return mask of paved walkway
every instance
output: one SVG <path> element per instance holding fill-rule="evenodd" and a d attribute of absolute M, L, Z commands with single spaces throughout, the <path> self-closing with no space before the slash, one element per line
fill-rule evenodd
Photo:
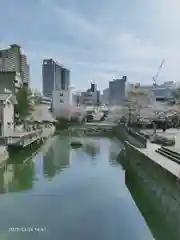
<path fill-rule="evenodd" d="M 154 151 L 159 148 L 160 148 L 160 146 L 149 141 L 147 143 L 147 148 L 145 149 L 139 149 L 139 151 L 140 151 L 146 155 L 153 161 L 155 162 L 171 173 L 176 176 L 180 179 L 180 164 L 177 163 L 163 156 L 156 152 Z M 180 149 L 180 130 L 174 129 L 169 129 L 164 132 L 161 130 L 157 130 L 157 134 L 159 135 L 170 139 L 175 138 L 175 145 L 171 147 L 167 147 L 174 151 L 178 151 L 179 153 L 178 149 Z M 152 134 L 153 132 L 153 130 L 147 129 L 141 131 L 147 134 Z"/>
<path fill-rule="evenodd" d="M 156 132 L 157 135 L 168 138 L 170 139 L 175 138 L 176 142 L 175 146 L 176 145 L 179 145 L 180 147 L 180 130 L 174 129 L 167 129 L 164 133 L 163 131 L 158 129 Z M 141 132 L 148 135 L 152 135 L 153 134 L 153 130 L 151 129 L 145 129 L 141 130 Z"/>
<path fill-rule="evenodd" d="M 147 144 L 147 148 L 144 149 L 138 148 L 134 146 L 136 149 L 148 157 L 154 162 L 158 164 L 165 169 L 170 172 L 174 175 L 180 179 L 180 164 L 176 163 L 154 151 L 161 147 L 159 145 L 152 143 L 148 141 Z"/>

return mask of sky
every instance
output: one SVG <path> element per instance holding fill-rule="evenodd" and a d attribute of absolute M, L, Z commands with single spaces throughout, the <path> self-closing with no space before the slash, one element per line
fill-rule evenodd
<path fill-rule="evenodd" d="M 71 70 L 71 83 L 76 89 L 81 90 L 89 87 L 91 81 L 96 82 L 101 90 L 108 87 L 108 82 L 115 78 L 120 78 L 125 74 L 131 83 L 152 84 L 152 78 L 156 73 L 163 59 L 165 59 L 165 63 L 158 79 L 158 84 L 167 81 L 180 81 L 180 13 L 179 15 L 180 4 L 180 0 L 153 0 L 149 1 L 141 0 L 38 0 L 0 0 L 1 15 L 0 26 L 0 48 L 6 47 L 14 42 L 22 47 L 24 52 L 28 57 L 31 70 L 31 87 L 42 90 L 42 62 L 44 58 L 52 58 Z"/>

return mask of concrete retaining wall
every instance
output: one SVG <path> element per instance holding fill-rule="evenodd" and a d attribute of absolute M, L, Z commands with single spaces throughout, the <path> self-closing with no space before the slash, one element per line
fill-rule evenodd
<path fill-rule="evenodd" d="M 141 148 L 145 148 L 146 146 L 147 140 L 144 136 L 139 134 L 139 133 L 132 129 L 127 127 L 123 124 L 119 124 L 119 125 L 113 128 L 114 134 L 118 139 L 124 143 L 126 141 L 128 141 L 137 147 Z"/>
<path fill-rule="evenodd" d="M 164 240 L 175 239 L 179 240 L 179 234 L 178 232 L 179 230 L 177 226 L 176 219 L 172 218 L 168 220 L 168 216 L 169 214 L 170 213 L 166 212 L 166 208 L 162 207 L 161 201 L 157 195 L 153 192 L 150 181 L 144 181 L 144 178 L 138 176 L 135 171 L 133 172 L 129 167 L 125 172 L 125 182 L 136 204 L 145 220 L 155 239 L 160 239 Z"/>
<path fill-rule="evenodd" d="M 158 203 L 161 207 L 161 211 L 162 211 L 166 220 L 169 224 L 173 221 L 174 226 L 180 237 L 180 227 L 179 229 L 180 223 L 180 185 L 179 181 L 175 176 L 168 172 L 159 165 L 154 162 L 135 148 L 127 142 L 125 144 L 126 148 L 127 160 L 128 164 L 126 164 L 126 168 L 128 166 L 133 169 L 134 173 L 138 175 L 147 186 L 152 195 L 156 196 Z"/>

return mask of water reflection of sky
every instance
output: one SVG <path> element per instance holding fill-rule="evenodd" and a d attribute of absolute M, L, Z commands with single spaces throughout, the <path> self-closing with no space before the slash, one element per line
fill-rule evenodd
<path fill-rule="evenodd" d="M 36 156 L 33 162 L 34 162 L 34 173 L 37 179 L 39 179 L 43 177 L 44 173 L 43 157 L 43 155 L 40 151 Z"/>
<path fill-rule="evenodd" d="M 0 199 L 0 232 L 4 235 L 5 239 L 12 240 L 34 239 L 37 240 L 45 239 L 78 240 L 114 240 L 119 239 L 126 240 L 151 240 L 153 239 L 144 220 L 129 193 L 124 181 L 124 172 L 118 164 L 115 168 L 110 166 L 109 157 L 110 145 L 111 141 L 107 139 L 99 139 L 93 143 L 100 148 L 95 156 L 96 164 L 92 163 L 91 156 L 85 153 L 83 149 L 70 150 L 67 142 L 57 138 L 57 139 L 44 157 L 40 153 L 33 158 L 33 165 L 29 164 L 30 170 L 25 169 L 29 175 L 31 181 L 33 172 L 38 179 L 34 184 L 31 190 L 27 191 L 25 189 L 20 192 L 13 195 L 4 194 L 5 197 Z M 32 234 L 26 233 L 7 233 L 8 226 L 19 227 L 27 227 L 31 226 L 36 227 L 46 227 L 47 231 L 41 234 L 33 233 Z M 52 180 L 48 181 L 47 176 L 43 174 L 45 170 Z M 24 175 L 22 173 L 21 181 L 22 183 Z"/>

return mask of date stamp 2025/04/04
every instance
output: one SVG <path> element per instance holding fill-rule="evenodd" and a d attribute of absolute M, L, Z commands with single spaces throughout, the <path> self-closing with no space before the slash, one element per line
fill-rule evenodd
<path fill-rule="evenodd" d="M 44 227 L 17 227 L 19 228 L 15 227 L 17 228 L 8 228 L 8 231 L 11 232 L 45 232 L 46 230 L 46 228 Z"/>

